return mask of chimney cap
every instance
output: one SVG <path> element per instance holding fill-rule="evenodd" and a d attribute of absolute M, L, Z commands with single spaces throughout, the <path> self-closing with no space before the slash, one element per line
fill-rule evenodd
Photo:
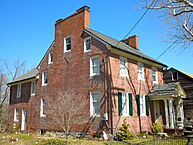
<path fill-rule="evenodd" d="M 78 12 L 80 12 L 84 10 L 90 10 L 90 7 L 89 7 L 85 5 L 85 6 L 82 7 L 76 10 Z"/>

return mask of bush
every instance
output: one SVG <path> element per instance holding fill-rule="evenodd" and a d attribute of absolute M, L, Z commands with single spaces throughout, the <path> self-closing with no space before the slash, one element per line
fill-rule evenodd
<path fill-rule="evenodd" d="M 158 121 L 154 123 L 153 126 L 153 133 L 162 133 L 163 131 L 163 126 L 161 122 L 159 121 Z"/>
<path fill-rule="evenodd" d="M 129 132 L 129 124 L 126 123 L 126 120 L 124 120 L 124 121 L 121 127 L 120 127 L 118 132 L 117 135 L 118 140 L 120 140 L 120 141 L 133 139 L 134 136 L 132 136 L 134 135 Z"/>
<path fill-rule="evenodd" d="M 66 145 L 68 143 L 66 141 L 58 140 L 51 140 L 47 142 L 43 145 Z"/>

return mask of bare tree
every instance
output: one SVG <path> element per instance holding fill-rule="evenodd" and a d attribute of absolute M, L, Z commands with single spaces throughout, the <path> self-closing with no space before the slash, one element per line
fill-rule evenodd
<path fill-rule="evenodd" d="M 190 46 L 193 41 L 193 18 L 192 14 L 193 10 L 193 1 L 191 0 L 145 0 L 146 2 L 146 8 L 148 9 L 155 10 L 159 10 L 165 19 L 170 28 L 171 28 L 169 34 L 170 34 L 170 38 L 169 40 L 176 43 L 180 43 L 183 44 L 184 48 L 190 47 Z"/>
<path fill-rule="evenodd" d="M 46 103 L 46 107 L 45 112 L 47 118 L 48 116 L 50 124 L 53 127 L 58 127 L 62 129 L 67 136 L 72 130 L 74 126 L 80 125 L 84 125 L 89 119 L 88 112 L 86 115 L 85 107 L 87 106 L 86 102 L 84 102 L 81 95 L 80 94 L 76 94 L 72 92 L 67 91 L 67 92 L 61 89 L 53 96 L 49 96 L 46 98 L 45 99 Z"/>
<path fill-rule="evenodd" d="M 7 86 L 7 83 L 14 80 L 18 77 L 24 73 L 25 73 L 25 61 L 21 61 L 18 59 L 12 63 L 10 61 L 6 60 L 0 60 L 0 130 L 5 127 L 6 124 L 8 119 L 8 111 L 9 93 L 9 86 Z"/>

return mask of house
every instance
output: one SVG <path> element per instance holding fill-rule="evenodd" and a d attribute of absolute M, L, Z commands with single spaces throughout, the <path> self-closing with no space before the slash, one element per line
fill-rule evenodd
<path fill-rule="evenodd" d="M 131 132 L 136 133 L 141 130 L 151 131 L 152 126 L 151 103 L 148 96 L 150 91 L 155 84 L 163 84 L 163 72 L 166 65 L 146 55 L 139 50 L 138 43 L 138 37 L 135 35 L 125 40 L 119 41 L 94 30 L 90 28 L 90 12 L 89 7 L 85 6 L 79 9 L 73 14 L 64 19 L 59 19 L 55 24 L 55 38 L 37 67 L 37 68 L 9 83 L 11 88 L 10 111 L 10 124 L 17 122 L 21 124 L 21 131 L 60 130 L 62 128 L 52 128 L 48 126 L 49 120 L 45 113 L 46 105 L 46 99 L 49 97 L 57 97 L 54 90 L 61 88 L 67 92 L 72 90 L 77 93 L 81 94 L 83 96 L 82 101 L 87 105 L 84 109 L 85 118 L 93 118 L 92 122 L 87 127 L 86 124 L 79 124 L 74 127 L 74 131 L 81 132 L 87 128 L 86 132 L 93 134 L 99 129 L 101 121 L 106 123 L 106 130 L 112 133 L 116 131 L 116 126 L 120 126 L 123 122 L 124 118 L 129 123 Z"/>
<path fill-rule="evenodd" d="M 171 68 L 167 70 L 164 73 L 164 82 L 167 83 L 179 83 L 184 90 L 184 91 L 186 94 L 186 98 L 183 98 L 183 102 L 184 116 L 185 118 L 190 117 L 192 118 L 193 116 L 192 114 L 193 110 L 193 75 L 191 74 L 186 73 L 182 71 L 178 70 L 174 68 Z"/>

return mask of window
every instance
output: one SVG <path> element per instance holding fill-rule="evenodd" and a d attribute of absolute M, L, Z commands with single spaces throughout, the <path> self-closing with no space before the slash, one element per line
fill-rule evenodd
<path fill-rule="evenodd" d="M 126 76 L 128 74 L 127 71 L 127 59 L 123 57 L 120 57 L 120 76 Z"/>
<path fill-rule="evenodd" d="M 138 80 L 144 80 L 144 68 L 142 63 L 138 63 Z"/>
<path fill-rule="evenodd" d="M 48 81 L 48 71 L 44 71 L 42 74 L 42 86 L 47 85 Z"/>
<path fill-rule="evenodd" d="M 31 84 L 31 96 L 35 95 L 35 81 L 32 81 Z"/>
<path fill-rule="evenodd" d="M 146 110 L 145 97 L 144 95 L 140 95 L 140 114 L 141 116 L 145 116 L 146 114 Z"/>
<path fill-rule="evenodd" d="M 40 117 L 45 117 L 46 116 L 45 113 L 45 109 L 46 103 L 45 105 L 45 100 L 41 98 L 40 107 Z"/>
<path fill-rule="evenodd" d="M 21 96 L 21 85 L 20 83 L 17 87 L 17 93 L 16 98 L 20 98 Z"/>
<path fill-rule="evenodd" d="M 53 52 L 50 52 L 49 55 L 48 60 L 48 64 L 54 63 L 53 62 Z"/>
<path fill-rule="evenodd" d="M 64 39 L 64 52 L 72 51 L 71 50 L 71 37 L 69 36 L 65 38 Z"/>
<path fill-rule="evenodd" d="M 177 72 L 173 72 L 172 75 L 172 81 L 177 81 L 178 79 L 178 73 Z"/>
<path fill-rule="evenodd" d="M 90 51 L 91 47 L 91 37 L 88 37 L 84 39 L 84 52 Z"/>
<path fill-rule="evenodd" d="M 158 83 L 157 68 L 156 70 L 156 68 L 152 68 L 152 79 L 153 83 Z"/>
<path fill-rule="evenodd" d="M 92 57 L 90 60 L 90 76 L 93 76 L 100 75 L 100 62 L 99 57 Z"/>
<path fill-rule="evenodd" d="M 14 109 L 14 122 L 19 122 L 19 109 Z"/>
<path fill-rule="evenodd" d="M 94 92 L 96 93 L 91 93 L 90 104 L 90 112 L 91 116 L 94 115 L 100 116 L 100 93 L 98 92 Z"/>
<path fill-rule="evenodd" d="M 133 110 L 132 105 L 133 107 L 132 102 L 132 94 L 124 92 L 118 92 L 118 110 L 119 116 L 124 115 L 122 116 L 127 116 L 131 115 L 132 117 L 133 113 Z"/>

